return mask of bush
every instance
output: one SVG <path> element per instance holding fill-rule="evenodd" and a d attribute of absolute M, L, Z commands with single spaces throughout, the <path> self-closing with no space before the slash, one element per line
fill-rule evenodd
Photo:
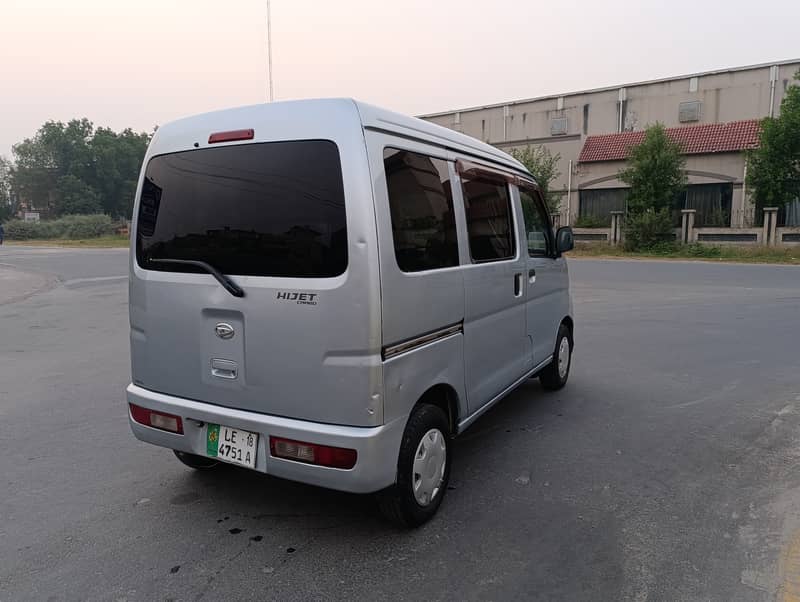
<path fill-rule="evenodd" d="M 669 208 L 664 208 L 657 211 L 651 210 L 636 214 L 628 214 L 625 220 L 624 229 L 624 247 L 626 251 L 656 250 L 659 245 L 667 244 L 674 245 L 673 219 Z"/>
<path fill-rule="evenodd" d="M 93 238 L 113 234 L 114 226 L 110 217 L 102 214 L 94 215 L 71 215 L 54 220 L 35 222 L 27 222 L 20 220 L 12 220 L 5 224 L 6 237 L 10 240 L 50 239 L 64 238 L 69 239 L 76 239 Z"/>
<path fill-rule="evenodd" d="M 721 247 L 717 246 L 704 245 L 700 243 L 691 243 L 683 247 L 683 250 L 686 255 L 693 257 L 717 258 L 722 256 L 722 251 Z"/>
<path fill-rule="evenodd" d="M 25 240 L 35 238 L 36 226 L 38 225 L 34 222 L 27 222 L 20 220 L 13 220 L 8 222 L 4 225 L 5 233 L 5 237 L 10 240 Z"/>
<path fill-rule="evenodd" d="M 111 219 L 108 215 L 102 214 L 96 214 L 94 215 L 76 215 L 66 216 L 57 221 L 63 223 L 63 237 L 71 239 L 93 238 L 113 233 L 113 224 Z"/>
<path fill-rule="evenodd" d="M 610 216 L 605 219 L 597 216 L 589 215 L 584 215 L 577 218 L 574 224 L 575 227 L 580 228 L 609 228 L 611 220 Z"/>

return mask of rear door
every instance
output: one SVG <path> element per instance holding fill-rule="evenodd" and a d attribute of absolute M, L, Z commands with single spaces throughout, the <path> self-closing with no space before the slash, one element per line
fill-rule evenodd
<path fill-rule="evenodd" d="M 467 234 L 471 264 L 464 269 L 465 308 L 464 329 L 465 374 L 470 412 L 479 409 L 519 378 L 532 367 L 532 354 L 525 326 L 524 272 L 527 260 L 517 241 L 518 224 L 513 207 L 510 184 L 505 174 L 459 161 L 460 190 L 465 210 Z"/>
<path fill-rule="evenodd" d="M 158 392 L 244 410 L 331 423 L 365 425 L 380 423 L 380 352 L 377 254 L 372 213 L 361 210 L 372 205 L 363 136 L 354 135 L 351 140 L 310 139 L 223 145 L 154 156 L 146 166 L 138 207 L 130 298 L 133 377 L 136 384 Z M 169 260 L 206 262 L 238 284 L 246 293 L 240 298 L 232 295 L 202 268 Z"/>
<path fill-rule="evenodd" d="M 382 316 L 383 344 L 388 346 L 447 328 L 462 321 L 464 308 L 462 275 L 459 266 L 459 253 L 452 185 L 452 164 L 447 161 L 445 150 L 420 141 L 405 139 L 374 131 L 366 131 L 375 182 L 377 225 L 381 246 Z"/>

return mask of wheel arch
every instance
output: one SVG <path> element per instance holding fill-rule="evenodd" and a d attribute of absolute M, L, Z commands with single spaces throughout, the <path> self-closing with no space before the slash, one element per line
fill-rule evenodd
<path fill-rule="evenodd" d="M 457 433 L 459 419 L 461 415 L 459 398 L 456 389 L 449 384 L 445 383 L 437 383 L 426 390 L 415 404 L 414 409 L 423 404 L 428 404 L 436 406 L 442 409 L 445 413 L 447 417 L 450 430 L 450 435 L 453 436 Z"/>
<path fill-rule="evenodd" d="M 572 317 L 568 315 L 563 318 L 559 325 L 559 328 L 562 324 L 567 327 L 569 331 L 570 345 L 574 347 L 574 321 Z"/>

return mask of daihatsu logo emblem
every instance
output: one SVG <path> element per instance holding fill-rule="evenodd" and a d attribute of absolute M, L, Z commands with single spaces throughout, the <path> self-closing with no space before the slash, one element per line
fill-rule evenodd
<path fill-rule="evenodd" d="M 235 331 L 231 325 L 227 323 L 218 323 L 215 327 L 215 332 L 218 337 L 222 339 L 230 339 L 234 337 Z"/>

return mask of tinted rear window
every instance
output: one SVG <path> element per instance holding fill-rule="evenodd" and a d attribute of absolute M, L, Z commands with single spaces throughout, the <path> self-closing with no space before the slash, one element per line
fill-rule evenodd
<path fill-rule="evenodd" d="M 136 256 L 143 268 L 164 271 L 202 272 L 190 266 L 150 263 L 151 258 L 203 260 L 226 274 L 283 277 L 331 277 L 343 273 L 347 266 L 347 238 L 341 165 L 337 146 L 331 141 L 290 141 L 240 145 L 181 152 L 154 157 L 147 165 L 138 216 Z"/>
<path fill-rule="evenodd" d="M 401 271 L 414 272 L 454 266 L 459 264 L 457 236 L 448 166 L 445 161 L 408 151 L 387 148 L 383 151 L 396 259 Z"/>

